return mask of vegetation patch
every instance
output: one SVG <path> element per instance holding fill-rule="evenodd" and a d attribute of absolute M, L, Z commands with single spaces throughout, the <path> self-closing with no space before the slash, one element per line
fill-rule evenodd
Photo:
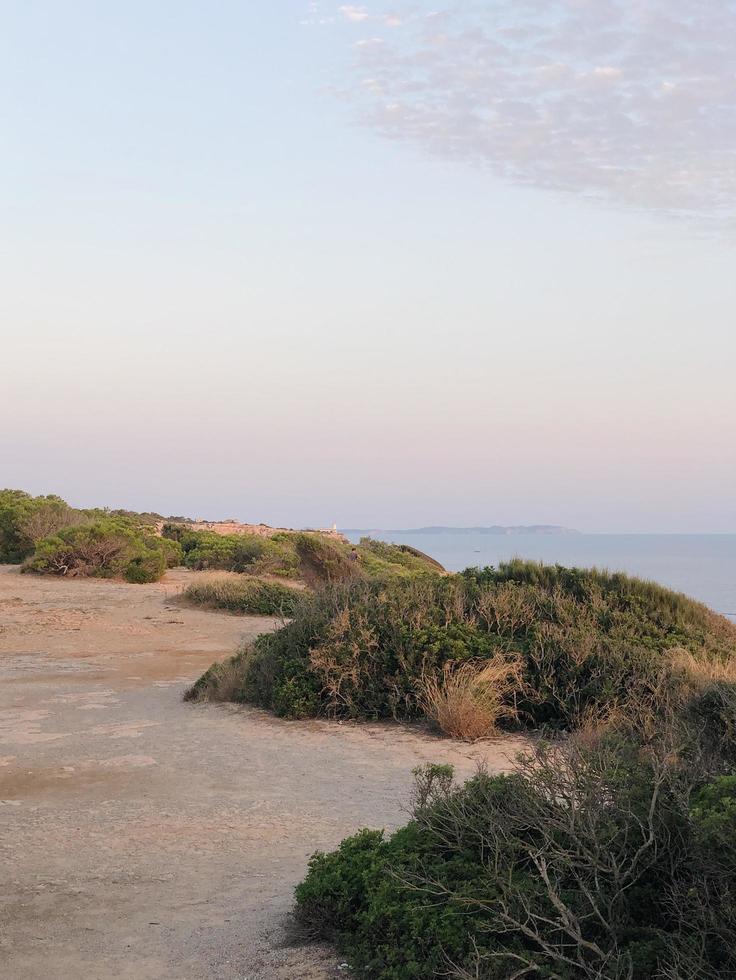
<path fill-rule="evenodd" d="M 223 570 L 262 576 L 266 575 L 294 579 L 299 578 L 314 588 L 368 578 L 412 577 L 445 570 L 434 560 L 411 548 L 364 539 L 354 548 L 342 541 L 311 532 L 280 532 L 270 537 L 251 534 L 234 534 L 222 535 L 210 530 L 196 530 L 187 525 L 169 522 L 163 525 L 163 537 L 179 543 L 183 551 L 185 565 L 194 570 Z"/>
<path fill-rule="evenodd" d="M 524 977 L 566 980 L 681 980 L 695 978 L 727 980 L 736 974 L 736 777 L 704 765 L 695 730 L 645 745 L 633 732 L 609 731 L 602 735 L 571 740 L 564 747 L 543 744 L 520 762 L 518 773 L 493 777 L 482 771 L 463 786 L 453 786 L 444 766 L 419 769 L 415 809 L 410 823 L 391 836 L 367 829 L 344 841 L 334 853 L 313 855 L 306 878 L 296 889 L 296 913 L 311 935 L 336 942 L 358 976 L 386 980 L 443 977 L 507 980 Z"/>
<path fill-rule="evenodd" d="M 168 523 L 163 526 L 162 534 L 164 538 L 178 542 L 182 549 L 186 567 L 196 570 L 222 570 L 259 575 L 267 574 L 295 578 L 298 574 L 298 562 L 294 547 L 289 545 L 288 535 L 280 534 L 268 538 L 253 534 L 236 534 L 222 535 L 210 530 L 193 530 L 186 525 Z"/>
<path fill-rule="evenodd" d="M 182 598 L 188 603 L 226 610 L 238 614 L 282 616 L 287 617 L 292 615 L 300 595 L 300 590 L 278 582 L 266 581 L 244 576 L 203 579 L 190 584 L 182 594 Z"/>
<path fill-rule="evenodd" d="M 337 943 L 356 975 L 382 980 L 441 977 L 482 980 L 520 978 L 570 980 L 726 980 L 736 973 L 736 630 L 727 621 L 685 597 L 626 576 L 514 562 L 495 569 L 471 570 L 458 577 L 322 594 L 283 631 L 238 658 L 242 696 L 266 701 L 278 687 L 277 711 L 289 694 L 304 712 L 390 710 L 397 716 L 421 710 L 452 734 L 464 737 L 494 723 L 494 712 L 509 710 L 508 718 L 577 730 L 567 738 L 536 742 L 511 775 L 493 776 L 482 770 L 463 786 L 455 785 L 446 765 L 417 769 L 412 820 L 390 837 L 380 830 L 362 830 L 331 853 L 316 853 L 296 894 L 296 916 L 311 935 Z M 326 666 L 341 680 L 324 684 Z M 326 644 L 332 658 L 313 657 Z M 409 676 L 421 679 L 410 694 Z"/>
<path fill-rule="evenodd" d="M 442 570 L 437 562 L 412 548 L 364 539 L 358 547 L 316 532 L 280 531 L 269 536 L 252 533 L 219 534 L 212 530 L 193 527 L 193 523 L 184 517 L 165 518 L 156 513 L 96 508 L 73 508 L 56 495 L 35 497 L 21 490 L 0 490 L 0 563 L 24 564 L 26 570 L 50 575 L 122 577 L 131 582 L 150 582 L 160 579 L 166 568 L 182 564 L 193 570 L 217 570 L 235 572 L 258 578 L 299 580 L 312 587 L 378 578 L 384 579 L 417 577 Z M 290 599 L 286 593 L 242 586 L 244 598 L 238 608 L 277 609 L 279 598 L 288 606 Z"/>
<path fill-rule="evenodd" d="M 456 665 L 451 662 L 446 662 L 439 674 L 431 673 L 420 680 L 418 688 L 420 705 L 426 717 L 436 724 L 441 731 L 451 737 L 472 741 L 491 735 L 501 720 L 516 720 L 517 712 L 510 699 L 522 689 L 522 663 L 519 657 L 511 657 L 499 652 L 489 659 L 478 663 L 470 661 Z"/>
<path fill-rule="evenodd" d="M 62 528 L 57 533 L 37 541 L 32 556 L 27 559 L 23 570 L 39 574 L 63 575 L 69 577 L 87 576 L 108 578 L 120 576 L 133 583 L 148 583 L 158 581 L 169 566 L 180 563 L 181 554 L 171 547 L 171 543 L 148 533 L 127 517 L 106 517 Z"/>
<path fill-rule="evenodd" d="M 73 508 L 56 495 L 34 497 L 21 490 L 1 490 L 0 495 L 0 563 L 24 563 L 23 570 L 37 573 L 76 576 L 121 577 L 136 583 L 153 582 L 159 580 L 167 568 L 181 564 L 183 556 L 180 545 L 176 541 L 162 539 L 156 531 L 163 520 L 159 514 L 97 508 L 84 509 Z"/>
<path fill-rule="evenodd" d="M 7 489 L 0 491 L 0 563 L 19 563 L 33 553 L 36 541 L 55 533 L 65 527 L 78 522 L 79 518 L 74 510 L 60 497 L 53 495 L 34 497 L 24 491 Z"/>
<path fill-rule="evenodd" d="M 260 638 L 237 659 L 243 674 L 239 697 L 287 717 L 324 716 L 361 719 L 426 717 L 429 712 L 428 685 L 434 685 L 432 701 L 437 705 L 444 691 L 449 696 L 453 678 L 469 680 L 469 670 L 492 664 L 517 665 L 513 683 L 485 689 L 495 700 L 499 722 L 576 729 L 592 717 L 603 717 L 642 702 L 649 703 L 654 724 L 663 705 L 672 697 L 712 712 L 731 695 L 736 628 L 697 602 L 655 585 L 626 576 L 513 561 L 496 569 L 473 569 L 457 576 L 425 575 L 354 580 L 328 586 L 296 603 L 291 623 L 275 633 Z M 720 724 L 727 724 L 725 707 Z"/>

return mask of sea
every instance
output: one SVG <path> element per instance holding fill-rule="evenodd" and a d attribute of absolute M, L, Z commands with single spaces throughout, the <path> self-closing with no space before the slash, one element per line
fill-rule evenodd
<path fill-rule="evenodd" d="M 458 571 L 471 566 L 492 566 L 515 557 L 584 568 L 592 567 L 623 572 L 653 581 L 693 597 L 736 622 L 736 534 L 680 535 L 645 534 L 489 534 L 448 529 L 438 533 L 380 530 L 346 532 L 349 539 L 356 543 L 364 535 L 391 542 L 411 545 L 436 559 L 450 571 Z"/>

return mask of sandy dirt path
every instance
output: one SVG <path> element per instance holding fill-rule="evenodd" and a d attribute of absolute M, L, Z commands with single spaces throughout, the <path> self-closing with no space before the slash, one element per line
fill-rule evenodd
<path fill-rule="evenodd" d="M 40 579 L 0 566 L 0 976 L 12 980 L 308 980 L 345 976 L 331 951 L 288 941 L 293 885 L 303 877 L 307 859 L 314 850 L 330 848 L 362 826 L 393 828 L 405 821 L 411 768 L 424 761 L 450 761 L 465 775 L 483 758 L 495 769 L 506 768 L 519 745 L 512 740 L 463 746 L 397 726 L 283 722 L 256 710 L 226 706 L 190 706 L 180 700 L 184 687 L 214 660 L 230 655 L 241 638 L 274 628 L 274 621 L 183 608 L 175 601 L 189 574 L 175 570 L 160 585 L 138 586 L 102 581 Z"/>

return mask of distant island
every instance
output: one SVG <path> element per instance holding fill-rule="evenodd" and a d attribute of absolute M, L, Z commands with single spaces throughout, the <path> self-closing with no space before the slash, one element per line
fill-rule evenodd
<path fill-rule="evenodd" d="M 580 533 L 579 531 L 561 526 L 540 524 L 539 525 L 503 526 L 498 525 L 470 527 L 433 526 L 407 529 L 366 528 L 341 529 L 343 534 L 368 534 L 376 532 L 398 534 L 473 534 L 496 535 L 575 535 Z"/>

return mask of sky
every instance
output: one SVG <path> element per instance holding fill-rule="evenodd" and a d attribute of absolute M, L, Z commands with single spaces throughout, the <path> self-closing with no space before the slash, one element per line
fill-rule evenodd
<path fill-rule="evenodd" d="M 60 494 L 77 506 L 102 505 L 293 526 L 387 527 L 551 523 L 600 532 L 736 532 L 736 71 L 736 3 L 699 0 L 510 0 L 348 5 L 304 0 L 167 0 L 0 2 L 0 485 Z"/>

